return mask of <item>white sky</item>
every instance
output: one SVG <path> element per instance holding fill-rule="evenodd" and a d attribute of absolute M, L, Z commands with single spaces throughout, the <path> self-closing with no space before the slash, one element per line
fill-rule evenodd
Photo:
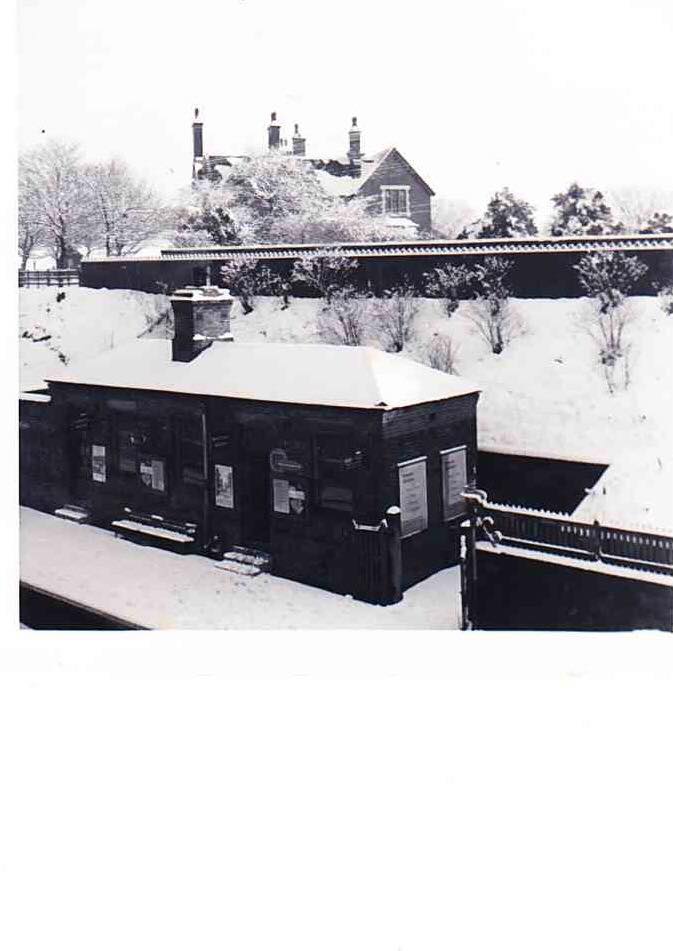
<path fill-rule="evenodd" d="M 276 110 L 288 139 L 297 120 L 313 154 L 343 154 L 351 115 L 358 115 L 365 152 L 396 144 L 440 196 L 465 200 L 481 211 L 493 191 L 505 184 L 538 207 L 541 216 L 549 197 L 575 179 L 600 188 L 633 183 L 670 188 L 673 151 L 673 111 L 671 95 L 672 4 L 667 0 L 567 0 L 554 4 L 539 0 L 483 0 L 478 4 L 417 0 L 411 5 L 344 0 L 328 5 L 306 0 L 201 0 L 193 4 L 121 0 L 105 5 L 95 0 L 21 0 L 19 8 L 19 145 L 27 148 L 47 135 L 79 141 L 91 159 L 118 154 L 167 193 L 187 183 L 191 165 L 191 122 L 194 105 L 201 107 L 206 152 L 235 152 L 264 148 L 270 110 Z"/>

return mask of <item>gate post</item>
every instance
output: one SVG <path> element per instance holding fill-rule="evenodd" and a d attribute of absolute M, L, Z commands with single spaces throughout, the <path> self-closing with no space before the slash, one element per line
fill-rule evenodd
<path fill-rule="evenodd" d="M 388 546 L 389 603 L 396 603 L 402 600 L 402 563 L 401 540 L 401 509 L 397 506 L 390 506 L 386 512 L 386 519 L 389 530 L 387 534 Z"/>

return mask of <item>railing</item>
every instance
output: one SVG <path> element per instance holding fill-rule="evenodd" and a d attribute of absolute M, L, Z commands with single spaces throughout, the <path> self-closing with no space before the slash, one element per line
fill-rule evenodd
<path fill-rule="evenodd" d="M 80 281 L 80 274 L 78 269 L 58 269 L 54 270 L 37 271 L 39 270 L 18 270 L 18 279 L 19 287 L 48 286 L 61 286 L 79 285 Z"/>
<path fill-rule="evenodd" d="M 498 540 L 512 546 L 550 552 L 586 560 L 591 560 L 665 574 L 673 574 L 673 538 L 653 531 L 620 529 L 601 525 L 597 521 L 592 524 L 575 521 L 567 515 L 486 502 L 481 509 L 482 518 L 489 517 L 493 520 L 493 531 L 500 533 Z"/>

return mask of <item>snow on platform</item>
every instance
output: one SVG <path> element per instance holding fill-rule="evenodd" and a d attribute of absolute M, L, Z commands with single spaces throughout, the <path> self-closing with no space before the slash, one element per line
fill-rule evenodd
<path fill-rule="evenodd" d="M 263 573 L 251 578 L 220 570 L 218 563 L 201 556 L 179 554 L 141 546 L 114 536 L 113 532 L 87 525 L 79 525 L 24 507 L 20 515 L 21 560 L 20 581 L 131 624 L 152 629 L 245 630 L 293 629 L 306 630 L 342 629 L 455 630 L 460 626 L 460 571 L 458 567 L 443 570 L 408 590 L 399 604 L 384 607 L 373 605 Z"/>

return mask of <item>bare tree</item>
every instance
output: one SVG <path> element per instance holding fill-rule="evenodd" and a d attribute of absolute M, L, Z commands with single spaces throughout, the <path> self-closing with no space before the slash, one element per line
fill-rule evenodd
<path fill-rule="evenodd" d="M 168 210 L 153 189 L 134 175 L 127 164 L 117 158 L 107 162 L 87 165 L 84 169 L 84 182 L 93 218 L 102 237 L 107 255 L 121 255 L 133 252 L 144 241 L 160 233 L 168 221 Z"/>
<path fill-rule="evenodd" d="M 351 346 L 358 346 L 363 344 L 369 328 L 370 318 L 370 300 L 355 297 L 352 288 L 345 287 L 334 291 L 331 296 L 329 304 L 319 317 L 318 326 L 319 335 L 325 342 Z"/>
<path fill-rule="evenodd" d="M 451 239 L 455 239 L 466 229 L 475 222 L 478 217 L 477 213 L 468 203 L 461 200 L 453 200 L 439 197 L 433 201 L 432 216 L 433 231 L 439 236 Z"/>
<path fill-rule="evenodd" d="M 593 308 L 586 328 L 597 345 L 600 362 L 603 368 L 608 389 L 612 393 L 617 387 L 620 369 L 624 387 L 628 386 L 631 343 L 627 339 L 626 329 L 633 319 L 633 313 L 629 305 L 628 296 L 648 269 L 637 256 L 629 256 L 619 252 L 597 252 L 585 255 L 575 267 L 581 285 L 591 299 Z"/>
<path fill-rule="evenodd" d="M 30 185 L 29 170 L 26 166 L 26 161 L 23 156 L 19 158 L 18 175 L 18 250 L 21 257 L 21 269 L 25 270 L 30 255 L 42 245 L 45 236 L 44 227 Z"/>
<path fill-rule="evenodd" d="M 473 276 L 468 267 L 462 264 L 458 265 L 447 264 L 435 268 L 424 275 L 425 279 L 426 292 L 433 297 L 441 298 L 446 315 L 450 317 L 454 314 L 460 304 L 461 294 L 466 294 L 471 284 Z"/>
<path fill-rule="evenodd" d="M 341 289 L 346 288 L 348 278 L 358 266 L 358 261 L 336 252 L 314 254 L 308 253 L 298 258 L 294 263 L 291 279 L 293 283 L 303 284 L 319 293 L 329 305 L 334 294 Z"/>
<path fill-rule="evenodd" d="M 69 256 L 78 246 L 82 245 L 96 228 L 83 184 L 82 167 L 78 145 L 51 140 L 40 147 L 23 154 L 20 161 L 20 185 L 22 192 L 21 207 L 30 209 L 30 218 L 48 246 L 52 249 L 58 269 L 65 267 Z"/>
<path fill-rule="evenodd" d="M 427 346 L 425 352 L 425 362 L 432 368 L 451 374 L 457 374 L 456 363 L 458 348 L 449 335 L 434 334 L 432 339 Z"/>
<path fill-rule="evenodd" d="M 412 339 L 414 332 L 414 322 L 419 309 L 419 303 L 415 295 L 414 289 L 408 286 L 402 286 L 387 292 L 383 298 L 376 300 L 375 307 L 376 323 L 381 341 L 388 351 L 401 352 L 406 344 Z"/>
<path fill-rule="evenodd" d="M 619 187 L 611 190 L 608 197 L 623 223 L 624 230 L 630 233 L 645 233 L 651 231 L 671 230 L 673 226 L 671 219 L 673 212 L 673 191 L 656 187 L 632 185 Z"/>
<path fill-rule="evenodd" d="M 482 263 L 475 266 L 473 272 L 473 302 L 468 313 L 468 317 L 477 333 L 485 340 L 494 354 L 500 354 L 511 341 L 523 332 L 523 327 L 510 302 L 510 291 L 508 283 L 508 276 L 514 262 L 510 259 L 496 257 L 486 257 Z"/>

